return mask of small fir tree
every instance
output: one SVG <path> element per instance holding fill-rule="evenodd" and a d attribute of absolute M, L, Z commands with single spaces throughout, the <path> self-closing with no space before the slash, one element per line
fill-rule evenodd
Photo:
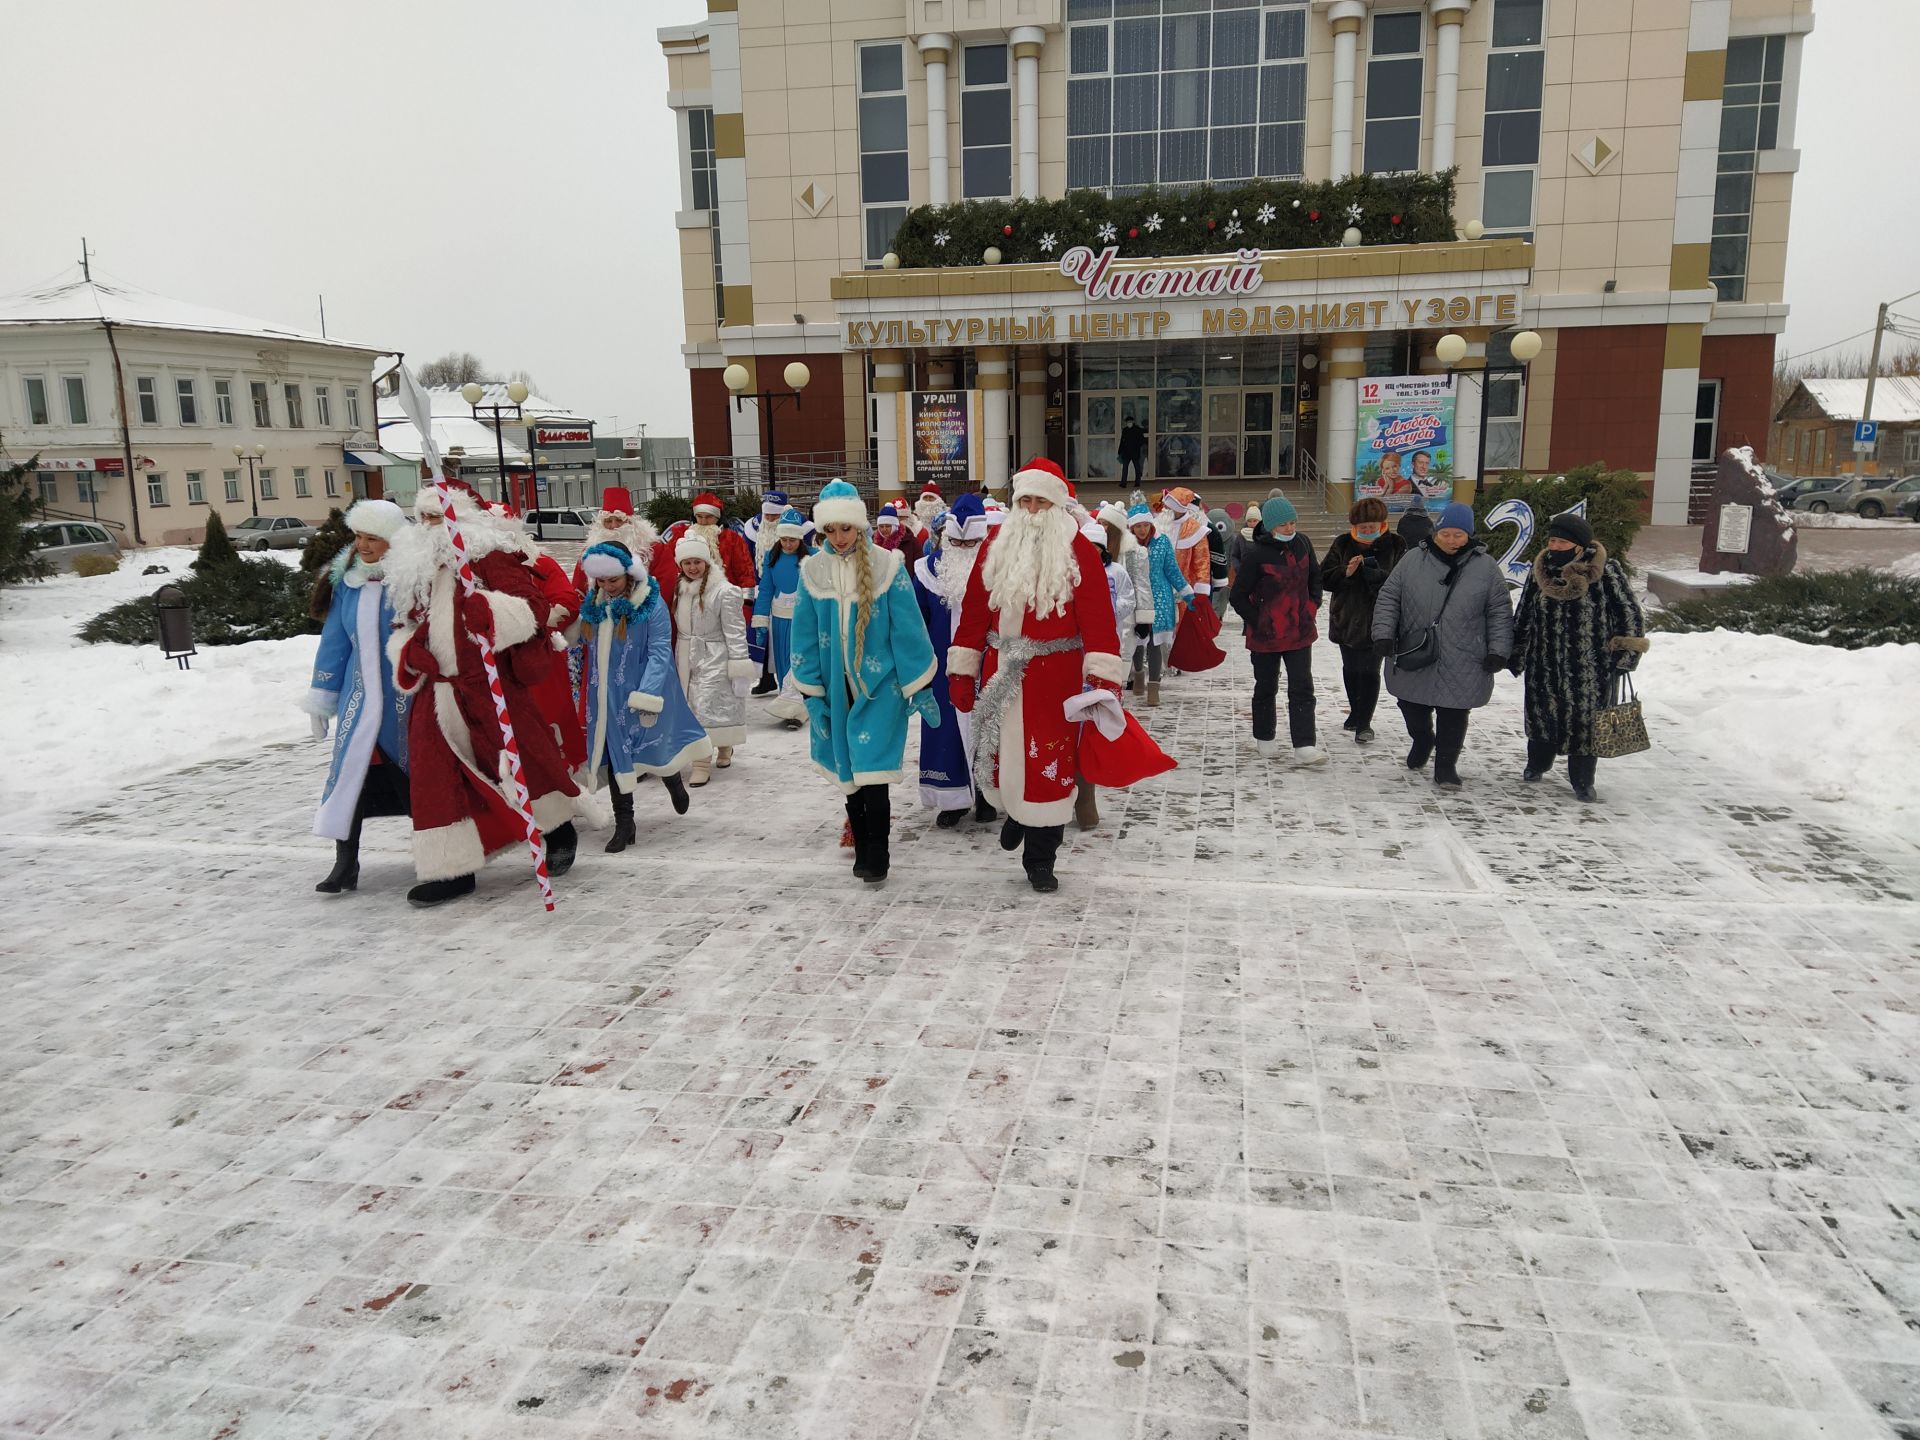
<path fill-rule="evenodd" d="M 299 568 L 310 574 L 321 570 L 328 566 L 344 547 L 352 543 L 353 533 L 346 523 L 344 511 L 337 507 L 331 509 L 325 522 L 308 542 L 303 551 Z"/>
<path fill-rule="evenodd" d="M 46 577 L 52 569 L 32 543 L 26 527 L 35 521 L 43 510 L 33 478 L 38 462 L 36 455 L 22 463 L 5 465 L 0 471 L 0 586 Z"/>
<path fill-rule="evenodd" d="M 202 544 L 195 560 L 190 567 L 204 575 L 240 564 L 240 557 L 227 532 L 218 511 L 209 513 Z"/>

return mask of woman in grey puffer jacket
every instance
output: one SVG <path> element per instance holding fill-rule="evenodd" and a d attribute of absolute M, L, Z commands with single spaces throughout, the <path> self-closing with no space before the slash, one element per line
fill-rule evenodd
<path fill-rule="evenodd" d="M 1495 673 L 1507 666 L 1513 639 L 1513 612 L 1508 587 L 1496 561 L 1471 539 L 1474 523 L 1471 507 L 1456 501 L 1445 508 L 1432 534 L 1400 562 L 1388 577 L 1375 602 L 1371 633 L 1377 651 L 1386 659 L 1386 687 L 1398 700 L 1412 744 L 1405 763 L 1416 771 L 1434 757 L 1433 783 L 1453 790 L 1461 786 L 1456 764 L 1464 745 L 1469 712 L 1486 704 L 1492 696 Z M 1403 669 L 1393 657 L 1413 651 L 1437 623 L 1438 660 L 1423 669 Z"/>

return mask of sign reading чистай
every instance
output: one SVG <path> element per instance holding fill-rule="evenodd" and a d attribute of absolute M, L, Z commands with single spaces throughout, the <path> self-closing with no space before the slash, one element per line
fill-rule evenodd
<path fill-rule="evenodd" d="M 1519 289 L 1439 288 L 1366 292 L 1338 281 L 1320 282 L 1313 294 L 1290 300 L 1226 304 L 1205 302 L 1253 296 L 1266 285 L 1259 251 L 1243 250 L 1232 256 L 1162 266 L 1116 267 L 1117 250 L 1075 246 L 1060 258 L 1059 271 L 1079 285 L 1083 295 L 1010 313 L 954 316 L 948 310 L 978 303 L 978 297 L 940 297 L 929 310 L 887 318 L 848 319 L 845 344 L 852 349 L 1040 343 L 1341 332 L 1462 326 L 1506 326 L 1520 320 Z M 1115 302 L 1134 302 L 1125 308 L 1108 308 Z"/>

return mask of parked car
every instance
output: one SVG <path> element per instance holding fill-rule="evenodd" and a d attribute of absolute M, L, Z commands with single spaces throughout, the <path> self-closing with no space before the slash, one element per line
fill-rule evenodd
<path fill-rule="evenodd" d="M 25 527 L 27 537 L 38 554 L 57 569 L 72 570 L 75 558 L 82 555 L 119 556 L 119 547 L 105 527 L 91 522 L 60 521 L 35 523 Z"/>
<path fill-rule="evenodd" d="M 548 508 L 529 511 L 525 522 L 536 540 L 583 540 L 587 536 L 591 518 L 589 511 L 571 508 Z"/>
<path fill-rule="evenodd" d="M 317 526 L 289 517 L 262 516 L 251 516 L 232 528 L 230 534 L 236 548 L 242 551 L 263 552 L 270 549 L 303 547 L 317 532 Z"/>
<path fill-rule="evenodd" d="M 1830 489 L 1846 477 L 1797 477 L 1769 472 L 1769 478 L 1775 489 L 1777 499 L 1783 508 L 1792 509 L 1799 498 L 1819 489 Z"/>
<path fill-rule="evenodd" d="M 1920 492 L 1920 475 L 1901 478 L 1880 477 L 1882 483 L 1862 489 L 1855 494 L 1851 507 L 1854 513 L 1869 519 L 1881 518 L 1891 511 L 1896 511 L 1905 498 Z"/>
<path fill-rule="evenodd" d="M 1920 518 L 1920 489 L 1916 489 L 1900 500 L 1895 510 L 1896 516 L 1912 521 Z"/>
<path fill-rule="evenodd" d="M 1806 492 L 1795 499 L 1792 509 L 1816 513 L 1838 512 L 1845 513 L 1851 511 L 1855 498 L 1875 477 L 1849 475 L 1832 478 L 1832 485 Z"/>

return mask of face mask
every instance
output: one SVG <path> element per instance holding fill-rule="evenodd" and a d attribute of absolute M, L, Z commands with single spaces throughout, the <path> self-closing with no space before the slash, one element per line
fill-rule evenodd
<path fill-rule="evenodd" d="M 1290 525 L 1271 532 L 1278 541 L 1285 542 L 1290 541 L 1296 533 L 1296 526 Z"/>
<path fill-rule="evenodd" d="M 1370 544 L 1380 538 L 1385 533 L 1383 525 L 1365 528 L 1352 528 L 1350 532 L 1353 538 L 1358 542 L 1364 544 Z"/>
<path fill-rule="evenodd" d="M 1546 567 L 1550 573 L 1558 575 L 1567 565 L 1578 557 L 1578 551 L 1566 551 L 1549 549 L 1546 553 Z"/>

